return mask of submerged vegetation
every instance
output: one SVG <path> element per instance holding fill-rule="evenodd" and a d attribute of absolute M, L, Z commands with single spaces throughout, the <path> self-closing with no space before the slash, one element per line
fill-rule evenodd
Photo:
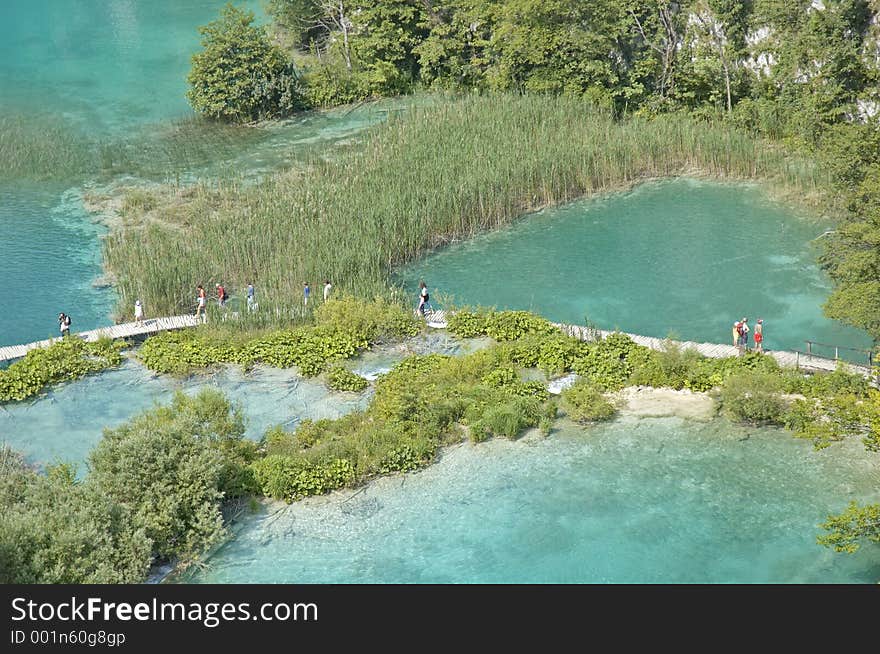
<path fill-rule="evenodd" d="M 307 170 L 280 174 L 259 185 L 245 187 L 221 183 L 192 203 L 185 216 L 171 216 L 143 227 L 115 231 L 106 241 L 106 260 L 118 279 L 120 306 L 129 307 L 136 296 L 159 313 L 175 314 L 192 307 L 193 284 L 221 278 L 227 287 L 240 288 L 253 280 L 261 290 L 261 312 L 289 314 L 290 308 L 301 305 L 302 281 L 326 278 L 364 298 L 386 293 L 390 269 L 448 241 L 506 224 L 526 211 L 629 184 L 644 178 L 698 171 L 722 177 L 776 179 L 805 193 L 822 183 L 823 172 L 793 159 L 732 127 L 708 125 L 679 115 L 649 120 L 634 119 L 621 124 L 602 111 L 573 98 L 543 96 L 463 97 L 434 107 L 416 108 L 373 129 L 359 147 L 342 152 L 332 161 L 314 160 Z"/>

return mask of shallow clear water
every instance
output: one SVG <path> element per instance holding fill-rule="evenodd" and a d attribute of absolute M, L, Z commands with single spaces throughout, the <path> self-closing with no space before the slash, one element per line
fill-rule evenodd
<path fill-rule="evenodd" d="M 245 374 L 235 366 L 224 367 L 215 373 L 195 376 L 183 380 L 153 373 L 134 361 L 128 361 L 119 368 L 55 387 L 36 400 L 0 405 L 0 443 L 7 443 L 25 454 L 29 461 L 37 463 L 71 462 L 81 464 L 100 439 L 103 427 L 114 427 L 158 403 L 168 403 L 176 389 L 192 394 L 205 385 L 221 389 L 230 400 L 240 403 L 246 417 L 247 437 L 258 440 L 270 426 L 281 424 L 292 430 L 302 419 L 335 418 L 366 406 L 371 393 L 356 394 L 329 391 L 319 378 L 303 378 L 293 370 L 259 367 Z M 372 351 L 349 363 L 352 369 L 367 377 L 388 370 L 396 362 L 412 354 L 429 352 L 456 353 L 473 346 L 441 334 L 433 334 L 409 342 Z"/>
<path fill-rule="evenodd" d="M 59 189 L 46 190 L 22 184 L 12 188 L 10 184 L 0 184 L 0 277 L 3 281 L 0 293 L 0 346 L 58 336 L 57 314 L 63 311 L 71 315 L 75 331 L 92 329 L 107 324 L 114 299 L 111 289 L 94 289 L 93 282 L 102 272 L 100 244 L 99 237 L 106 231 L 103 227 L 89 220 L 76 194 L 65 193 Z"/>
<path fill-rule="evenodd" d="M 729 343 L 732 323 L 745 315 L 753 326 L 758 317 L 765 319 L 765 347 L 772 349 L 803 349 L 805 340 L 869 348 L 869 336 L 822 317 L 821 306 L 832 287 L 816 265 L 810 241 L 823 232 L 823 227 L 766 198 L 758 186 L 681 179 L 643 184 L 630 192 L 574 203 L 526 217 L 510 227 L 440 250 L 397 273 L 415 298 L 418 280 L 424 278 L 435 298 L 446 293 L 459 303 L 534 310 L 555 320 L 583 324 L 585 316 L 599 327 L 666 338 L 671 332 L 686 340 Z"/>
<path fill-rule="evenodd" d="M 778 429 L 740 429 L 720 420 L 707 424 L 656 418 L 642 420 L 626 419 L 585 431 L 570 425 L 545 439 L 534 435 L 518 442 L 496 440 L 478 445 L 465 444 L 447 450 L 438 464 L 418 473 L 381 479 L 355 494 L 339 493 L 286 506 L 278 504 L 246 520 L 234 538 L 208 560 L 209 569 L 193 580 L 204 583 L 505 583 L 875 582 L 880 576 L 880 550 L 868 546 L 855 556 L 838 555 L 814 543 L 820 521 L 843 508 L 848 498 L 878 499 L 878 469 L 854 442 L 819 453 Z"/>

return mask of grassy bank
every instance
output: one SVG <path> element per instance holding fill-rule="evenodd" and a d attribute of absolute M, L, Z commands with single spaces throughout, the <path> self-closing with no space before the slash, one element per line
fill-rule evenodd
<path fill-rule="evenodd" d="M 225 182 L 199 191 L 185 206 L 142 227 L 126 227 L 107 238 L 106 259 L 119 282 L 120 306 L 127 312 L 137 296 L 156 313 L 175 313 L 192 308 L 195 284 L 219 281 L 236 290 L 253 280 L 261 292 L 261 307 L 273 311 L 299 305 L 304 280 L 316 287 L 324 277 L 361 297 L 385 292 L 389 270 L 434 246 L 508 223 L 525 211 L 624 186 L 645 178 L 697 172 L 722 178 L 767 180 L 808 193 L 825 183 L 823 173 L 740 131 L 675 115 L 649 120 L 631 119 L 620 123 L 577 99 L 507 95 L 458 99 L 438 106 L 416 108 L 369 131 L 359 147 L 343 150 L 331 161 L 314 159 L 305 171 L 284 172 L 257 186 L 245 187 Z"/>

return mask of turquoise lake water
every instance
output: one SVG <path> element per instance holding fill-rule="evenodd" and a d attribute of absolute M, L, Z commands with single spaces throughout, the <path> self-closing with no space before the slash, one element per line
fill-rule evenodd
<path fill-rule="evenodd" d="M 869 547 L 855 556 L 836 555 L 814 544 L 819 522 L 851 500 L 877 501 L 877 466 L 856 441 L 818 453 L 781 431 L 740 429 L 720 420 L 706 425 L 671 419 L 627 419 L 586 432 L 564 427 L 548 438 L 461 446 L 446 452 L 439 464 L 417 474 L 381 479 L 354 496 L 318 498 L 246 520 L 237 538 L 218 552 L 200 581 L 354 582 L 475 581 L 713 581 L 872 582 L 880 578 L 880 561 Z M 184 94 L 190 55 L 199 47 L 196 27 L 213 19 L 226 0 L 35 0 L 5 4 L 0 29 L 0 113 L 41 119 L 113 153 L 109 167 L 46 183 L 0 177 L 0 345 L 55 336 L 59 310 L 73 314 L 75 331 L 107 324 L 114 302 L 113 291 L 92 285 L 101 272 L 100 238 L 104 231 L 82 208 L 81 193 L 123 181 L 163 181 L 229 174 L 251 176 L 287 166 L 384 118 L 389 105 L 303 116 L 264 130 L 207 130 L 193 122 Z M 555 319 L 581 322 L 585 315 L 600 326 L 650 334 L 726 342 L 734 317 L 766 318 L 768 347 L 794 347 L 804 338 L 862 346 L 868 338 L 824 319 L 819 308 L 829 289 L 807 244 L 824 228 L 768 201 L 754 188 L 680 180 L 641 186 L 632 192 L 542 212 L 510 228 L 437 253 L 400 274 L 411 286 L 423 275 L 434 293 L 452 294 L 462 302 L 535 309 Z M 305 417 L 335 417 L 363 406 L 370 396 L 328 392 L 320 383 L 286 371 L 259 369 L 245 376 L 233 368 L 185 381 L 153 376 L 133 362 L 120 369 L 54 388 L 36 400 L 0 407 L 0 440 L 22 450 L 32 462 L 84 461 L 106 426 L 116 426 L 154 403 L 208 384 L 221 389 L 244 407 L 251 439 L 278 422 L 292 428 Z M 361 373 L 377 373 L 412 351 L 457 351 L 459 345 L 441 337 L 392 351 L 377 352 L 354 364 Z"/>
<path fill-rule="evenodd" d="M 443 249 L 398 272 L 398 277 L 416 297 L 417 281 L 424 278 L 435 298 L 451 295 L 457 303 L 532 310 L 558 321 L 584 324 L 585 317 L 599 327 L 659 337 L 675 334 L 686 340 L 729 343 L 733 321 L 748 316 L 751 325 L 763 317 L 767 349 L 803 349 L 805 340 L 863 348 L 872 345 L 868 335 L 825 318 L 820 309 L 832 286 L 816 265 L 810 242 L 824 231 L 824 226 L 768 199 L 758 186 L 741 184 L 721 184 L 685 179 L 646 183 L 628 192 L 579 202 L 531 215 L 508 227 Z"/>
<path fill-rule="evenodd" d="M 321 380 L 304 378 L 294 370 L 259 368 L 245 374 L 236 366 L 225 367 L 213 373 L 180 379 L 169 376 L 155 375 L 135 361 L 127 361 L 119 368 L 52 388 L 40 399 L 0 406 L 0 443 L 7 443 L 24 454 L 31 463 L 71 462 L 81 466 L 100 439 L 103 427 L 115 427 L 157 403 L 168 404 L 176 390 L 193 393 L 206 386 L 220 389 L 231 401 L 239 403 L 246 417 L 247 437 L 258 440 L 268 428 L 280 424 L 292 431 L 302 419 L 335 418 L 366 406 L 371 395 L 329 391 Z M 472 347 L 441 332 L 366 353 L 349 365 L 353 371 L 368 377 L 388 370 L 393 364 L 407 356 L 432 352 L 455 354 Z"/>
<path fill-rule="evenodd" d="M 4 290 L 0 295 L 0 345 L 22 343 L 57 335 L 56 317 L 61 310 L 73 316 L 75 332 L 109 324 L 115 299 L 112 291 L 92 286 L 102 272 L 100 236 L 106 232 L 83 207 L 82 194 L 117 184 L 178 181 L 229 175 L 250 177 L 291 165 L 306 154 L 343 140 L 406 103 L 390 101 L 358 108 L 303 115 L 262 130 L 242 128 L 208 128 L 194 121 L 185 96 L 190 57 L 199 47 L 197 27 L 216 18 L 224 0 L 149 0 L 35 0 L 5 4 L 0 29 L 0 116 L 23 117 L 74 135 L 88 153 L 88 171 L 48 182 L 12 178 L 0 171 L 0 272 Z M 260 2 L 235 3 L 254 9 L 262 21 Z"/>
<path fill-rule="evenodd" d="M 868 546 L 855 556 L 841 556 L 815 544 L 820 522 L 842 507 L 841 497 L 878 498 L 878 471 L 873 462 L 856 452 L 858 442 L 816 453 L 810 445 L 776 429 L 741 429 L 719 419 L 706 425 L 673 418 L 625 419 L 587 430 L 566 426 L 546 438 L 535 436 L 512 442 L 497 439 L 480 445 L 463 444 L 447 450 L 440 462 L 422 472 L 380 479 L 360 492 L 314 498 L 287 506 L 278 504 L 247 520 L 234 538 L 208 560 L 209 569 L 194 579 L 206 583 L 756 583 L 760 582 L 871 583 L 880 578 L 880 552 Z"/>

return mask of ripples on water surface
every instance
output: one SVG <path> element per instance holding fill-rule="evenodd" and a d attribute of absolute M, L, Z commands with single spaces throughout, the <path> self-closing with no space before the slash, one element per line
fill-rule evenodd
<path fill-rule="evenodd" d="M 208 561 L 210 567 L 195 580 L 210 583 L 509 583 L 873 582 L 880 578 L 880 551 L 869 546 L 853 557 L 836 554 L 815 544 L 819 523 L 845 505 L 844 497 L 878 498 L 878 473 L 857 442 L 817 453 L 806 443 L 776 429 L 742 429 L 719 419 L 706 425 L 673 418 L 624 419 L 588 430 L 565 426 L 546 439 L 536 436 L 515 443 L 498 439 L 478 445 L 465 444 L 448 449 L 438 464 L 418 473 L 380 479 L 356 494 L 338 493 L 289 505 L 277 504 L 247 520 L 236 536 Z"/>
<path fill-rule="evenodd" d="M 460 303 L 534 310 L 555 320 L 582 324 L 586 316 L 599 327 L 666 338 L 671 332 L 685 339 L 728 343 L 733 321 L 746 315 L 753 326 L 758 317 L 764 318 L 766 346 L 775 349 L 803 349 L 805 340 L 869 348 L 870 340 L 864 333 L 823 318 L 820 307 L 830 291 L 830 283 L 817 267 L 809 242 L 824 231 L 821 225 L 767 199 L 757 186 L 741 184 L 723 184 L 682 179 L 643 184 L 630 192 L 578 202 L 532 215 L 507 228 L 443 249 L 400 271 L 398 276 L 414 293 L 419 279 L 424 278 L 434 294 L 449 293 Z"/>

